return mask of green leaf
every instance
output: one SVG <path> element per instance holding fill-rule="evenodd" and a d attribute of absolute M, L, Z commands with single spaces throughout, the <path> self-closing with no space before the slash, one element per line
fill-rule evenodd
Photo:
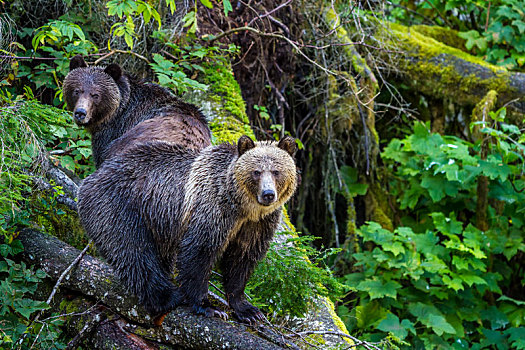
<path fill-rule="evenodd" d="M 462 274 L 458 274 L 458 277 L 470 287 L 474 284 L 483 285 L 487 285 L 487 282 L 482 278 L 472 273 L 460 273 Z"/>
<path fill-rule="evenodd" d="M 402 340 L 405 339 L 408 334 L 408 332 L 404 326 L 400 322 L 398 317 L 392 313 L 388 313 L 387 317 L 378 324 L 377 329 L 386 332 L 391 333 L 398 338 Z M 403 321 L 411 322 L 407 320 Z"/>
<path fill-rule="evenodd" d="M 490 322 L 492 331 L 493 330 L 504 328 L 509 322 L 508 317 L 494 306 L 494 304 L 487 309 L 480 312 L 482 319 Z"/>
<path fill-rule="evenodd" d="M 462 281 L 461 279 L 456 277 L 452 278 L 446 274 L 442 276 L 442 282 L 448 287 L 452 289 L 457 292 L 459 290 L 464 290 L 464 286 L 462 285 Z"/>
<path fill-rule="evenodd" d="M 504 333 L 509 336 L 509 343 L 511 343 L 513 349 L 522 350 L 520 349 L 525 349 L 525 327 L 520 327 L 516 328 L 511 328 L 505 331 Z"/>
<path fill-rule="evenodd" d="M 233 9 L 230 0 L 222 0 L 224 9 L 225 16 L 228 16 L 228 13 L 232 11 L 233 11 Z"/>
<path fill-rule="evenodd" d="M 75 163 L 72 157 L 67 155 L 61 157 L 60 162 L 61 166 L 73 172 L 75 171 Z"/>
<path fill-rule="evenodd" d="M 389 281 L 385 283 L 381 281 L 377 280 L 366 280 L 359 283 L 356 287 L 356 289 L 367 292 L 370 296 L 370 300 L 378 298 L 389 297 L 396 299 L 397 295 L 397 289 L 401 288 L 401 285 L 397 282 L 393 281 Z"/>
<path fill-rule="evenodd" d="M 213 7 L 213 6 L 210 0 L 200 0 L 201 3 L 206 7 L 210 9 L 214 8 Z"/>
<path fill-rule="evenodd" d="M 357 320 L 357 326 L 361 329 L 366 329 L 386 317 L 387 311 L 383 308 L 382 308 L 378 302 L 374 300 L 370 302 L 363 306 L 362 305 L 355 307 L 355 316 Z"/>
<path fill-rule="evenodd" d="M 409 312 L 413 315 L 422 323 L 427 326 L 432 328 L 435 333 L 440 336 L 444 333 L 455 334 L 456 332 L 453 326 L 446 321 L 442 314 L 438 311 L 436 307 L 417 302 L 418 303 L 409 303 L 408 308 Z"/>
<path fill-rule="evenodd" d="M 455 334 L 456 332 L 453 326 L 449 323 L 446 320 L 443 316 L 439 315 L 430 315 L 428 319 L 427 327 L 428 326 L 430 326 L 437 335 L 441 335 L 444 333 Z"/>

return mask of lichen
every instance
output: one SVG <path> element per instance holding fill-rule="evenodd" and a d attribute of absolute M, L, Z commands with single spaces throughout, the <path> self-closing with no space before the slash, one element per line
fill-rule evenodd
<path fill-rule="evenodd" d="M 326 297 L 325 301 L 327 309 L 334 322 L 335 325 L 343 332 L 347 334 L 349 334 L 348 330 L 343 322 L 336 313 L 335 310 L 335 306 L 331 300 L 327 298 Z M 355 345 L 354 341 L 349 338 L 344 337 L 344 341 L 345 341 L 350 345 Z"/>

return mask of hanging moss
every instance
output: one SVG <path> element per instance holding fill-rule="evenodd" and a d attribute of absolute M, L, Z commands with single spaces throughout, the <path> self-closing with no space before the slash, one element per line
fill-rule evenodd
<path fill-rule="evenodd" d="M 496 105 L 498 94 L 496 90 L 490 90 L 487 94 L 475 107 L 472 112 L 471 122 L 487 120 L 488 112 L 492 111 Z"/>

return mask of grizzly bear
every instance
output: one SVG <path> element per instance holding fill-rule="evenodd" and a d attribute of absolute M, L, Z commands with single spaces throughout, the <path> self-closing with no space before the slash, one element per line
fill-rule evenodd
<path fill-rule="evenodd" d="M 134 77 L 123 72 L 119 64 L 111 64 L 105 68 L 99 67 L 88 67 L 82 56 L 78 55 L 70 60 L 70 71 L 64 80 L 63 89 L 63 95 L 69 109 L 73 110 L 73 118 L 78 125 L 85 127 L 92 136 L 92 149 L 97 169 L 108 156 L 107 152 L 110 144 L 142 121 L 157 118 L 162 119 L 146 125 L 149 127 L 155 125 L 154 130 L 162 130 L 162 133 L 148 131 L 147 127 L 143 127 L 142 139 L 163 139 L 198 149 L 211 145 L 211 135 L 206 119 L 196 106 L 183 102 L 166 89 L 153 83 L 145 83 Z M 115 147 L 114 152 L 119 150 Z"/>
<path fill-rule="evenodd" d="M 298 175 L 293 157 L 296 150 L 295 139 L 286 136 L 279 142 L 255 142 L 243 135 L 236 146 L 228 143 L 208 147 L 200 151 L 161 140 L 128 144 L 125 150 L 107 159 L 97 171 L 85 179 L 79 191 L 79 211 L 81 222 L 101 253 L 114 268 L 119 277 L 138 298 L 159 325 L 163 316 L 178 305 L 189 304 L 197 314 L 224 317 L 224 313 L 211 307 L 207 298 L 208 283 L 213 266 L 218 262 L 222 273 L 227 300 L 239 320 L 250 323 L 262 318 L 262 313 L 245 299 L 244 288 L 257 262 L 264 257 L 281 218 L 281 208 L 296 190 Z M 175 266 L 178 271 L 175 285 L 171 278 Z"/>

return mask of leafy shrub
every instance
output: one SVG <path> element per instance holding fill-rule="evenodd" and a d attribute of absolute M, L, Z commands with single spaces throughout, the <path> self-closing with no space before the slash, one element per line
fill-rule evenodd
<path fill-rule="evenodd" d="M 23 263 L 17 263 L 15 258 L 23 249 L 16 237 L 18 230 L 33 223 L 39 224 L 43 230 L 54 233 L 52 226 L 48 224 L 52 220 L 67 220 L 66 213 L 57 206 L 56 199 L 58 192 L 50 196 L 44 194 L 34 195 L 32 188 L 31 173 L 38 173 L 43 153 L 47 151 L 55 152 L 51 157 L 52 161 L 82 175 L 92 171 L 93 167 L 85 158 L 90 155 L 89 141 L 83 147 L 88 147 L 89 153 L 80 145 L 82 140 L 87 141 L 85 132 L 71 125 L 69 114 L 53 107 L 40 104 L 34 98 L 31 91 L 27 88 L 26 95 L 14 98 L 7 93 L 0 94 L 0 227 L 2 243 L 5 239 L 5 244 L 0 244 L 0 345 L 0 349 L 16 347 L 20 349 L 39 348 L 59 349 L 65 347 L 58 339 L 61 332 L 60 327 L 64 321 L 54 315 L 34 323 L 30 318 L 38 311 L 46 310 L 50 307 L 46 303 L 33 299 L 38 285 L 45 276 L 43 271 L 28 267 Z"/>
<path fill-rule="evenodd" d="M 372 338 L 384 336 L 388 333 L 417 347 L 472 348 L 525 348 L 525 311 L 522 291 L 525 283 L 521 269 L 525 248 L 522 231 L 525 220 L 522 204 L 525 200 L 525 183 L 522 178 L 524 146 L 519 129 L 503 122 L 504 110 L 491 113 L 493 126 L 486 123 L 473 125 L 489 140 L 472 143 L 453 137 L 430 133 L 427 126 L 416 122 L 413 133 L 402 140 L 393 139 L 382 153 L 383 160 L 391 170 L 390 186 L 392 198 L 398 198 L 402 225 L 390 232 L 373 221 L 361 227 L 358 233 L 367 249 L 354 255 L 355 264 L 362 271 L 346 275 L 345 280 L 358 297 L 351 312 L 343 305 L 339 310 L 349 328 L 356 332 L 362 332 Z M 477 211 L 481 196 L 486 178 L 487 208 L 486 218 Z M 486 226 L 485 231 L 476 227 Z"/>
<path fill-rule="evenodd" d="M 336 249 L 330 249 L 320 253 L 308 244 L 316 237 L 306 236 L 287 239 L 285 244 L 273 242 L 265 259 L 258 264 L 250 281 L 247 288 L 247 293 L 252 296 L 254 303 L 274 316 L 304 316 L 315 297 L 321 295 L 337 300 L 343 296 L 344 286 L 336 280 L 329 268 L 323 265 L 326 258 L 336 253 Z"/>
<path fill-rule="evenodd" d="M 24 262 L 18 263 L 9 258 L 24 251 L 19 241 L 15 240 L 7 244 L 0 244 L 0 349 L 9 349 L 13 348 L 22 349 L 36 348 L 41 349 L 64 349 L 65 345 L 58 340 L 61 333 L 62 319 L 57 317 L 51 317 L 43 321 L 33 322 L 31 317 L 35 312 L 48 309 L 49 305 L 43 301 L 32 300 L 38 285 L 46 275 L 41 269 L 35 270 L 27 267 Z"/>

